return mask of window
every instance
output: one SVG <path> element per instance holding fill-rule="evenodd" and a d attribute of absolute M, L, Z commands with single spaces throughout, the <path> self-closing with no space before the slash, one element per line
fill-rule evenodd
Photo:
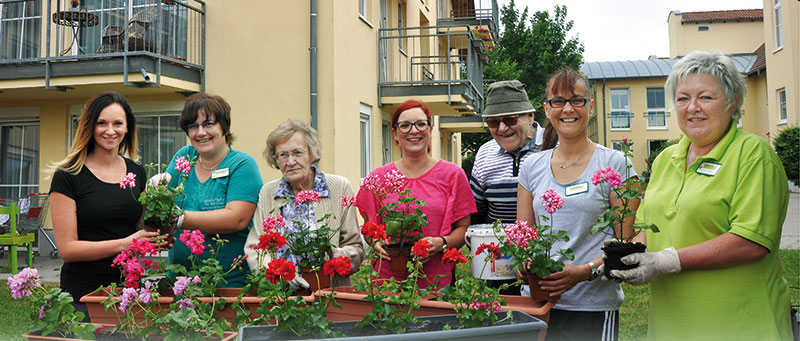
<path fill-rule="evenodd" d="M 180 113 L 159 114 L 157 113 L 135 114 L 137 126 L 137 149 L 139 156 L 139 162 L 143 165 L 154 163 L 159 164 L 157 172 L 164 172 L 160 164 L 169 164 L 175 152 L 187 143 L 186 133 L 179 126 L 180 117 Z M 75 134 L 79 117 L 78 115 L 74 115 L 71 121 L 71 133 L 70 146 Z"/>
<path fill-rule="evenodd" d="M 628 130 L 631 128 L 630 115 L 630 110 L 629 89 L 610 89 L 611 107 L 611 130 Z"/>
<path fill-rule="evenodd" d="M 39 192 L 39 121 L 28 121 L 26 122 L 16 122 L 0 123 L 0 169 L 2 177 L 0 181 L 0 198 L 11 199 L 16 199 L 24 197 L 29 193 Z"/>
<path fill-rule="evenodd" d="M 785 88 L 777 90 L 777 98 L 779 118 L 779 124 L 787 123 L 787 113 L 786 92 Z"/>
<path fill-rule="evenodd" d="M 382 159 L 384 165 L 392 161 L 392 139 L 390 123 L 391 122 L 383 120 L 382 123 L 382 127 L 383 161 Z"/>
<path fill-rule="evenodd" d="M 775 32 L 775 40 L 776 50 L 783 47 L 782 40 L 782 28 L 781 5 L 781 0 L 773 0 L 774 5 L 773 6 L 774 20 L 775 28 L 774 26 Z"/>
<path fill-rule="evenodd" d="M 621 140 L 613 140 L 611 141 L 612 145 L 612 149 L 620 151 L 623 151 L 623 144 Z"/>
<path fill-rule="evenodd" d="M 648 140 L 648 148 L 647 152 L 648 158 L 652 152 L 658 151 L 661 147 L 663 143 L 667 142 L 667 140 Z"/>
<path fill-rule="evenodd" d="M 361 175 L 362 178 L 367 176 L 371 170 L 371 152 L 370 147 L 371 143 L 370 124 L 371 109 L 368 105 L 360 104 L 360 131 Z"/>
<path fill-rule="evenodd" d="M 663 88 L 659 87 L 659 88 L 646 88 L 647 98 L 647 125 L 648 129 L 667 129 L 667 122 L 666 117 L 667 117 L 665 93 Z"/>
<path fill-rule="evenodd" d="M 24 1 L 20 2 L 0 4 L 0 42 L 2 42 L 2 47 L 0 47 L 0 60 L 9 59 L 17 59 L 36 58 L 40 57 L 40 52 L 42 9 L 42 1 Z"/>
<path fill-rule="evenodd" d="M 359 0 L 359 15 L 364 18 L 368 17 L 367 16 L 367 0 Z"/>
<path fill-rule="evenodd" d="M 698 26 L 698 31 L 709 31 L 709 26 L 708 26 L 702 25 L 704 26 Z"/>
<path fill-rule="evenodd" d="M 403 2 L 398 1 L 398 9 L 397 16 L 398 20 L 397 27 L 401 28 L 405 27 L 405 17 L 406 15 Z M 398 38 L 398 46 L 400 50 L 404 49 L 404 38 Z M 405 30 L 398 30 L 398 37 L 401 37 L 405 35 Z"/>

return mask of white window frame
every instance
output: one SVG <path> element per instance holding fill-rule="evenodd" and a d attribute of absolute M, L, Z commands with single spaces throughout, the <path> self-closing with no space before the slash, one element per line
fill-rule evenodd
<path fill-rule="evenodd" d="M 611 149 L 621 151 L 623 150 L 623 141 L 621 140 L 611 140 Z"/>
<path fill-rule="evenodd" d="M 371 139 L 371 107 L 364 104 L 360 104 L 359 120 L 360 144 L 361 176 L 362 178 L 367 176 L 371 170 L 371 144 L 372 146 Z"/>
<path fill-rule="evenodd" d="M 778 116 L 779 120 L 778 124 L 786 124 L 788 120 L 788 116 L 786 92 L 786 88 L 778 89 L 776 94 L 777 96 L 778 112 Z"/>
<path fill-rule="evenodd" d="M 27 194 L 39 192 L 39 176 L 41 169 L 39 159 L 41 152 L 41 128 L 39 119 L 26 119 L 22 120 L 6 120 L 0 121 L 0 126 L 22 127 L 22 144 L 20 145 L 19 160 L 21 165 L 26 157 L 25 134 L 29 127 L 36 127 L 39 129 L 38 138 L 39 145 L 37 147 L 35 159 L 31 160 L 31 164 L 35 164 L 36 169 L 35 176 L 31 179 L 33 183 L 23 183 L 23 173 L 24 167 L 19 167 L 19 173 L 16 174 L 17 180 L 17 184 L 11 183 L 7 184 L 3 183 L 4 175 L 0 180 L 0 187 L 13 189 L 16 188 L 17 194 L 12 198 L 2 198 L 5 199 L 17 199 L 25 197 Z M 12 154 L 8 150 L 5 156 L 7 160 L 11 160 Z M 32 190 L 22 190 L 22 188 L 36 187 Z M 0 138 L 6 139 L 2 135 L 2 130 L 0 130 Z M 4 169 L 0 169 L 0 172 L 4 172 Z"/>
<path fill-rule="evenodd" d="M 371 28 L 372 28 L 376 27 L 371 23 L 369 19 L 370 10 L 369 1 L 371 0 L 358 0 L 359 2 L 359 7 L 358 11 L 359 15 L 358 15 L 360 20 L 361 20 L 367 25 Z"/>
<path fill-rule="evenodd" d="M 391 124 L 389 121 L 383 120 L 382 123 L 382 159 L 384 165 L 392 161 L 392 145 Z"/>
<path fill-rule="evenodd" d="M 781 0 L 773 0 L 773 9 L 774 31 L 775 41 L 776 47 L 776 51 L 782 49 L 783 45 L 782 23 L 781 8 Z"/>
<path fill-rule="evenodd" d="M 647 87 L 646 90 L 647 119 L 646 122 L 648 130 L 668 130 L 668 112 L 666 108 L 666 101 L 665 92 L 663 87 Z M 650 98 L 650 90 L 661 90 L 663 102 L 664 106 L 655 106 L 651 107 Z M 663 118 L 663 125 L 651 125 L 651 116 L 657 116 L 662 114 Z"/>
<path fill-rule="evenodd" d="M 610 105 L 611 106 L 610 110 L 611 124 L 610 126 L 612 131 L 630 131 L 631 129 L 630 93 L 630 89 L 626 88 L 620 89 L 609 89 L 609 97 L 611 98 Z M 615 104 L 614 95 L 615 92 L 619 92 L 624 91 L 628 102 L 623 105 L 619 105 Z M 627 118 L 627 126 L 614 126 L 614 118 Z"/>
<path fill-rule="evenodd" d="M 17 6 L 22 6 L 22 16 L 0 17 L 0 40 L 11 39 L 11 36 L 5 36 L 10 33 L 5 30 L 15 22 L 19 24 L 17 28 L 19 38 L 20 37 L 15 56 L 9 56 L 9 59 L 15 59 L 38 58 L 41 54 L 41 22 L 43 9 L 41 3 L 25 2 L 0 4 L 0 14 L 4 13 L 4 7 L 9 7 L 13 9 Z M 32 55 L 26 54 L 24 46 L 27 43 L 34 45 Z M 33 6 L 34 12 L 32 15 L 25 15 L 28 10 L 28 6 Z M 33 29 L 33 32 L 26 32 L 26 29 Z"/>
<path fill-rule="evenodd" d="M 406 26 L 404 21 L 405 7 L 403 1 L 398 1 L 397 10 L 398 8 L 397 16 L 398 16 L 397 20 L 398 34 L 398 48 L 404 55 L 405 53 L 403 40 L 406 39 L 402 37 L 405 31 L 401 29 Z"/>

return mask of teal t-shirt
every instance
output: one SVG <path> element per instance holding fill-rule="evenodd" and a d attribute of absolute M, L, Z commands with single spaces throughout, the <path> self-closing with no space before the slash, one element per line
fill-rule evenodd
<path fill-rule="evenodd" d="M 178 198 L 178 206 L 187 211 L 209 211 L 224 208 L 229 201 L 244 201 L 257 203 L 259 191 L 263 184 L 257 164 L 251 156 L 231 148 L 230 151 L 217 168 L 219 170 L 228 169 L 228 175 L 223 177 L 210 178 L 204 182 L 199 182 L 193 166 L 184 184 L 186 194 Z M 216 258 L 227 272 L 236 258 L 244 254 L 245 241 L 252 225 L 252 220 L 244 230 L 228 234 L 221 234 L 220 237 L 228 240 L 221 249 Z M 189 248 L 178 238 L 183 229 L 177 229 L 175 235 L 177 239 L 169 253 L 169 263 L 182 264 L 188 269 L 191 265 L 188 258 L 191 254 Z M 180 149 L 173 158 L 166 171 L 173 177 L 169 187 L 177 186 L 180 178 L 175 169 L 175 159 L 183 155 L 190 161 L 197 159 L 198 153 L 192 146 L 188 145 Z M 242 269 L 233 270 L 224 277 L 227 283 L 223 283 L 220 287 L 242 287 L 246 282 L 246 278 L 250 271 L 245 262 Z M 204 253 L 200 255 L 201 260 L 214 256 L 210 250 L 216 245 L 211 239 L 213 235 L 205 234 L 206 246 Z"/>
<path fill-rule="evenodd" d="M 789 192 L 783 167 L 768 142 L 759 137 L 737 129 L 734 121 L 728 132 L 716 146 L 686 169 L 686 155 L 690 142 L 685 136 L 678 144 L 664 150 L 655 160 L 650 183 L 636 217 L 636 222 L 659 225 L 660 233 L 647 232 L 648 251 L 659 251 L 671 246 L 678 249 L 697 244 L 728 232 L 740 236 L 771 250 L 764 258 L 749 263 L 718 269 L 695 269 L 659 276 L 650 285 L 649 339 L 700 340 L 774 340 L 791 338 L 788 289 L 778 252 L 782 227 L 787 209 Z"/>

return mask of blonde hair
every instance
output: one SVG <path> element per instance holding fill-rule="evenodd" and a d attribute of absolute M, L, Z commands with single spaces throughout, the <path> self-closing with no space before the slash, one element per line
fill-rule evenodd
<path fill-rule="evenodd" d="M 103 92 L 92 97 L 85 105 L 81 113 L 73 142 L 69 152 L 64 159 L 51 165 L 47 171 L 50 176 L 59 170 L 63 170 L 73 175 L 79 173 L 82 169 L 85 163 L 87 156 L 95 149 L 94 132 L 94 127 L 102 110 L 111 105 L 115 104 L 119 104 L 125 112 L 126 123 L 128 131 L 120 145 L 118 153 L 121 157 L 127 154 L 130 159 L 137 161 L 138 159 L 136 148 L 137 144 L 137 135 L 136 122 L 129 104 L 127 100 L 123 95 L 116 92 Z"/>

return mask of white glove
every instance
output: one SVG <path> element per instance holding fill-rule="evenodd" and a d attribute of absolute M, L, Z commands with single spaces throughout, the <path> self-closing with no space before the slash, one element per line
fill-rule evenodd
<path fill-rule="evenodd" d="M 604 282 L 606 282 L 610 279 L 606 276 L 605 271 L 605 264 L 601 264 L 598 268 L 597 270 L 600 275 L 600 279 Z M 605 257 L 605 255 L 602 256 Z"/>
<path fill-rule="evenodd" d="M 303 289 L 309 289 L 310 287 L 309 283 L 304 279 L 303 279 L 301 274 L 297 273 L 294 279 L 288 282 L 292 291 L 296 291 L 302 288 Z"/>
<path fill-rule="evenodd" d="M 151 186 L 156 187 L 160 184 L 168 184 L 171 180 L 171 175 L 167 173 L 160 173 L 153 176 L 148 180 L 148 184 Z"/>
<path fill-rule="evenodd" d="M 630 284 L 637 285 L 645 284 L 650 282 L 661 274 L 668 273 L 677 273 L 681 271 L 681 266 L 679 257 L 677 251 L 672 247 L 656 252 L 647 252 L 631 254 L 622 258 L 622 262 L 629 265 L 636 264 L 640 264 L 637 268 L 626 270 L 612 270 L 610 274 Z"/>

